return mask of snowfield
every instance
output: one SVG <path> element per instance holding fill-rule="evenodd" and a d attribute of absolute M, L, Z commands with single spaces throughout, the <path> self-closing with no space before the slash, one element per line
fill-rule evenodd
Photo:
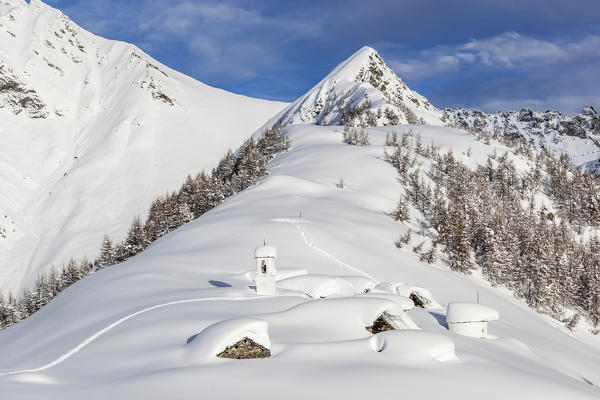
<path fill-rule="evenodd" d="M 359 399 L 379 397 L 494 399 L 592 399 L 600 397 L 600 340 L 582 331 L 571 333 L 555 320 L 534 312 L 503 289 L 492 287 L 476 275 L 466 276 L 452 272 L 442 263 L 425 265 L 409 247 L 399 250 L 393 243 L 407 229 L 419 230 L 416 219 L 401 225 L 389 216 L 403 190 L 394 168 L 383 159 L 385 133 L 413 129 L 427 143 L 433 141 L 444 150 L 452 148 L 457 158 L 472 165 L 484 162 L 488 153 L 509 150 L 495 141 L 489 146 L 458 130 L 443 127 L 407 126 L 369 129 L 371 146 L 350 146 L 342 142 L 342 128 L 298 125 L 285 128 L 293 147 L 269 163 L 270 174 L 253 187 L 229 198 L 222 205 L 151 244 L 144 252 L 122 264 L 104 269 L 72 285 L 36 314 L 1 333 L 0 385 L 2 398 L 11 399 L 106 399 L 187 399 L 194 397 L 214 399 L 312 398 Z M 448 332 L 445 316 L 448 302 L 475 302 L 478 294 L 481 304 L 497 310 L 501 318 L 489 323 L 489 338 L 472 338 Z M 276 297 L 256 296 L 253 285 L 254 249 L 265 242 L 277 248 L 276 267 L 282 270 Z M 215 354 L 245 335 L 269 347 L 272 357 L 249 360 L 220 359 Z M 403 316 L 406 328 L 372 335 L 365 328 L 383 313 Z M 430 302 L 427 308 L 411 308 L 405 298 L 418 289 Z M 343 177 L 344 189 L 335 185 Z"/>

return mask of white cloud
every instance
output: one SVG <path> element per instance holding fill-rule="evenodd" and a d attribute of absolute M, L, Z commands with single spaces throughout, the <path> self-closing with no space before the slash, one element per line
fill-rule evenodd
<path fill-rule="evenodd" d="M 76 0 L 64 10 L 98 34 L 122 39 L 144 45 L 145 50 L 174 47 L 180 50 L 180 57 L 193 65 L 194 70 L 201 71 L 204 78 L 227 75 L 230 81 L 256 76 L 263 67 L 272 69 L 283 68 L 288 62 L 282 59 L 280 50 L 295 40 L 311 40 L 322 34 L 324 22 L 321 17 L 308 14 L 286 14 L 279 10 L 270 9 L 267 13 L 247 2 L 244 6 L 234 0 L 217 1 L 211 0 L 194 1 L 188 0 L 141 0 L 133 2 L 125 2 L 121 0 L 97 0 L 91 2 Z"/>
<path fill-rule="evenodd" d="M 521 35 L 515 32 L 507 32 L 501 35 L 487 39 L 479 40 L 473 40 L 463 45 L 459 46 L 458 51 L 464 54 L 469 54 L 474 57 L 473 60 L 489 66 L 513 67 L 520 66 L 531 66 L 543 64 L 550 62 L 555 62 L 568 56 L 567 49 L 552 43 Z"/>
<path fill-rule="evenodd" d="M 579 58 L 587 58 L 596 53 L 600 45 L 600 36 L 587 36 L 582 40 L 574 42 L 554 42 L 537 39 L 514 32 L 506 32 L 500 35 L 484 39 L 473 39 L 466 43 L 450 46 L 439 46 L 418 52 L 409 59 L 400 61 L 396 60 L 389 63 L 403 77 L 417 80 L 437 76 L 466 67 L 475 66 L 510 69 L 515 68 L 531 68 L 575 60 Z"/>

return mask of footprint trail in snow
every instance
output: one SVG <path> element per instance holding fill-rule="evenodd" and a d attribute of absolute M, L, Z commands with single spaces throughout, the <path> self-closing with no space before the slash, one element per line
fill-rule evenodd
<path fill-rule="evenodd" d="M 315 245 L 306 232 L 302 226 L 302 222 L 309 222 L 306 220 L 295 219 L 285 218 L 279 218 L 277 219 L 271 219 L 272 222 L 276 222 L 287 223 L 294 225 L 298 230 L 306 245 L 315 251 L 334 261 L 336 263 L 347 269 L 348 269 L 372 280 L 376 281 L 376 279 L 369 274 L 358 268 L 348 264 L 333 255 L 325 250 Z"/>

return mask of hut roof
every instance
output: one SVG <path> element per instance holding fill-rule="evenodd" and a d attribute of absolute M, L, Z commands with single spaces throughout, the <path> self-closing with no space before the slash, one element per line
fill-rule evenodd
<path fill-rule="evenodd" d="M 446 318 L 447 323 L 453 323 L 476 322 L 497 320 L 499 317 L 498 311 L 492 308 L 477 303 L 463 302 L 453 302 L 448 304 Z"/>

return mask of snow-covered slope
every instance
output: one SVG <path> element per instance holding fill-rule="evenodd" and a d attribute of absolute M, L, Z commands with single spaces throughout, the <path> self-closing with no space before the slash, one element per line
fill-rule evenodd
<path fill-rule="evenodd" d="M 600 397 L 600 344 L 595 336 L 571 332 L 545 316 L 536 313 L 507 293 L 480 280 L 451 272 L 442 264 L 424 265 L 410 249 L 398 250 L 393 243 L 406 228 L 385 214 L 394 208 L 402 188 L 395 169 L 382 158 L 385 134 L 393 129 L 399 133 L 411 127 L 369 128 L 371 147 L 350 146 L 342 143 L 341 127 L 289 126 L 292 149 L 276 157 L 270 165 L 270 174 L 255 186 L 232 197 L 218 207 L 153 243 L 149 248 L 124 264 L 104 269 L 71 286 L 30 318 L 0 333 L 0 383 L 3 398 L 104 398 L 187 399 L 193 397 L 216 399 L 260 399 L 282 397 L 293 399 L 435 398 L 494 399 L 592 399 Z M 493 140 L 490 146 L 461 131 L 445 127 L 413 126 L 426 145 L 433 140 L 444 152 L 452 148 L 456 158 L 472 167 L 485 162 L 487 153 L 511 151 Z M 451 301 L 474 301 L 478 292 L 481 303 L 499 311 L 500 319 L 489 323 L 489 338 L 471 338 L 448 332 L 445 321 L 445 306 Z M 252 287 L 251 272 L 255 268 L 254 249 L 264 241 L 278 248 L 276 264 L 282 280 L 276 297 L 257 297 Z M 432 309 L 408 309 L 408 317 L 420 328 L 371 334 L 364 328 L 384 312 L 403 315 L 405 298 L 417 286 L 433 296 Z M 241 336 L 246 336 L 269 348 L 272 357 L 254 360 L 216 359 L 215 354 Z M 339 297 L 312 300 L 305 292 Z M 371 287 L 370 297 L 354 296 Z M 335 185 L 343 177 L 344 189 Z"/>
<path fill-rule="evenodd" d="M 269 124 L 278 123 L 283 125 L 295 124 L 343 125 L 348 123 L 356 125 L 371 126 L 393 125 L 400 123 L 415 123 L 422 122 L 435 125 L 442 125 L 440 118 L 442 113 L 429 103 L 426 98 L 411 90 L 407 86 L 387 65 L 375 50 L 365 46 L 339 65 L 318 84 L 272 119 Z"/>
<path fill-rule="evenodd" d="M 234 148 L 282 108 L 285 104 L 248 98 L 210 87 L 161 64 L 130 44 L 103 39 L 80 28 L 59 11 L 37 0 L 1 0 L 0 5 L 0 218 L 0 290 L 13 290 L 16 295 L 42 271 L 71 257 L 94 256 L 105 231 L 115 238 L 122 238 L 135 215 L 144 213 L 156 195 L 178 188 L 187 174 L 213 167 L 228 148 Z"/>

